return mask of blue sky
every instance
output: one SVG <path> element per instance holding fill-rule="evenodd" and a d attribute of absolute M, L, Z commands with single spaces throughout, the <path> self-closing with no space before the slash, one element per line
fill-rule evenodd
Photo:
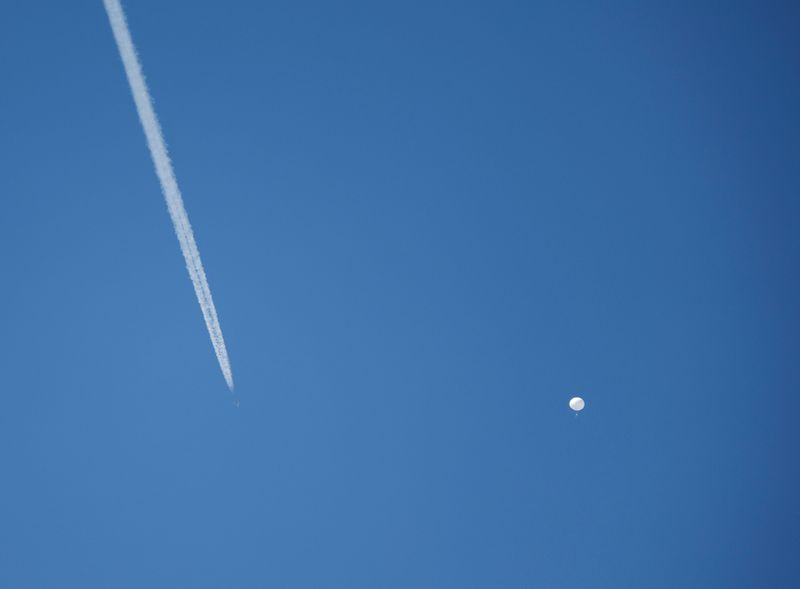
<path fill-rule="evenodd" d="M 11 587 L 788 587 L 800 584 L 800 469 L 798 461 L 799 234 L 800 12 L 789 3 L 614 3 L 606 5 L 512 2 L 126 2 L 125 7 L 199 245 L 230 352 L 240 408 L 224 385 L 174 235 L 101 1 L 80 3 L 18 3 L 5 7 L 0 22 L 0 159 L 0 262 L 3 268 L 3 408 L 0 412 L 0 585 Z M 566 405 L 573 394 L 585 396 L 587 408 L 576 418 Z"/>

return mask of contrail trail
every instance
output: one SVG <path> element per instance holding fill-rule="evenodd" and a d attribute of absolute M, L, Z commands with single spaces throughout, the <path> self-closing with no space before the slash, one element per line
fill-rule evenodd
<path fill-rule="evenodd" d="M 105 7 L 131 89 L 138 114 L 176 233 L 207 327 L 222 372 L 230 391 L 234 388 L 232 372 L 221 329 L 200 256 L 177 183 L 162 133 L 131 37 L 123 10 L 119 0 L 103 0 Z"/>

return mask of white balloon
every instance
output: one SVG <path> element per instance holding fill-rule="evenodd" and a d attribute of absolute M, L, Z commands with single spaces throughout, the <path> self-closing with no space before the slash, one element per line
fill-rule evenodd
<path fill-rule="evenodd" d="M 573 411 L 578 412 L 584 409 L 585 405 L 584 400 L 580 397 L 573 397 L 569 402 L 569 406 Z"/>

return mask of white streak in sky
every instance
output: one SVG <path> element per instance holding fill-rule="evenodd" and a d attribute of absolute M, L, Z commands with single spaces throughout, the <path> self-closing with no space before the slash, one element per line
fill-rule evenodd
<path fill-rule="evenodd" d="M 129 83 L 155 168 L 180 245 L 207 327 L 220 366 L 229 389 L 233 390 L 233 378 L 223 336 L 198 250 L 169 157 L 162 133 L 131 37 L 123 10 L 118 0 L 103 0 Z"/>

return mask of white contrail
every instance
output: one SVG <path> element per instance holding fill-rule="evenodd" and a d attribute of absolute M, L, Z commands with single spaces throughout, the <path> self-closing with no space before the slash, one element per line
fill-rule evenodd
<path fill-rule="evenodd" d="M 103 0 L 105 7 L 131 89 L 139 117 L 144 130 L 151 155 L 180 245 L 209 333 L 220 366 L 230 391 L 234 388 L 232 373 L 220 325 L 198 250 L 169 157 L 162 133 L 131 37 L 123 10 L 118 0 Z"/>

